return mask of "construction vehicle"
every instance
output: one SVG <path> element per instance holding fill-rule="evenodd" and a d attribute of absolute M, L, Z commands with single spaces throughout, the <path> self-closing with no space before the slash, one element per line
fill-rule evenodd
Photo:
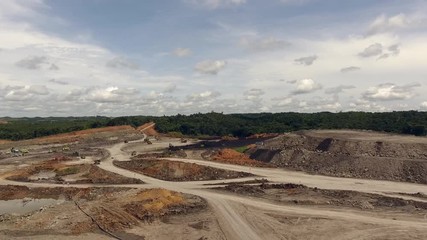
<path fill-rule="evenodd" d="M 22 152 L 18 149 L 14 147 L 11 148 L 11 153 L 13 157 L 17 157 L 22 156 Z"/>
<path fill-rule="evenodd" d="M 94 160 L 94 164 L 97 165 L 99 165 L 101 161 L 102 160 Z"/>
<path fill-rule="evenodd" d="M 135 152 L 134 150 L 131 154 L 131 156 L 136 156 L 137 154 L 136 150 Z"/>
<path fill-rule="evenodd" d="M 187 140 L 183 138 L 181 138 L 180 141 L 182 143 L 187 143 Z"/>
<path fill-rule="evenodd" d="M 153 143 L 147 138 L 145 138 L 144 141 L 146 143 L 149 145 Z"/>
<path fill-rule="evenodd" d="M 62 148 L 62 151 L 70 151 L 70 147 L 66 146 Z"/>

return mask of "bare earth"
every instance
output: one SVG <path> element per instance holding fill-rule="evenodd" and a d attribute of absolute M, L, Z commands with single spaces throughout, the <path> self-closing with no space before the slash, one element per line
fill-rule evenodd
<path fill-rule="evenodd" d="M 176 146 L 181 144 L 179 139 L 166 139 L 157 140 L 151 139 L 154 144 L 148 145 L 141 140 L 127 143 L 122 142 L 111 144 L 103 143 L 95 147 L 104 149 L 108 152 L 108 156 L 93 155 L 101 158 L 99 168 L 119 175 L 123 177 L 140 180 L 143 184 L 74 184 L 60 184 L 49 182 L 17 182 L 1 178 L 0 184 L 22 186 L 33 188 L 70 188 L 67 195 L 62 197 L 63 202 L 24 215 L 12 216 L 5 214 L 0 216 L 0 239 L 57 239 L 59 234 L 61 239 L 108 239 L 112 237 L 97 228 L 94 222 L 80 211 L 76 210 L 76 205 L 69 199 L 77 199 L 85 210 L 104 226 L 119 239 L 192 239 L 427 239 L 427 185 L 398 179 L 391 181 L 347 176 L 343 177 L 319 175 L 286 169 L 244 166 L 189 158 L 195 155 L 189 153 L 187 158 L 165 158 L 157 161 L 184 162 L 229 171 L 250 173 L 254 176 L 235 179 L 224 179 L 201 181 L 167 181 L 115 166 L 114 161 L 130 161 L 132 151 L 144 152 L 165 149 L 171 141 Z M 389 138 L 391 143 L 400 144 L 404 143 L 415 144 L 424 144 L 425 139 L 416 142 L 411 138 L 398 136 L 380 135 L 370 132 L 352 136 L 356 141 L 377 142 Z M 18 168 L 18 162 L 22 157 L 28 166 L 34 161 L 31 157 L 26 156 L 14 158 L 7 157 L 0 161 L 8 172 Z M 337 131 L 323 132 L 314 131 L 305 135 L 326 138 L 332 138 L 338 141 L 353 132 L 341 132 Z M 252 180 L 264 178 L 268 183 L 260 184 Z M 95 186 L 106 188 L 105 192 L 98 190 L 91 194 Z M 412 157 L 422 159 L 422 150 Z M 33 197 L 29 192 L 25 192 L 20 196 Z M 72 220 L 83 224 L 67 225 Z M 47 226 L 42 224 L 48 224 L 52 231 L 43 231 Z M 333 144 L 326 150 L 334 152 Z M 380 150 L 377 155 L 386 154 L 385 150 Z M 273 141 L 265 144 L 272 146 L 277 143 Z M 78 189 L 85 189 L 79 196 Z M 91 164 L 80 161 L 76 164 Z M 109 206 L 101 209 L 95 206 Z M 157 189 L 146 193 L 147 189 Z M 214 186 L 205 184 L 219 184 Z M 102 221 L 109 219 L 107 223 Z"/>

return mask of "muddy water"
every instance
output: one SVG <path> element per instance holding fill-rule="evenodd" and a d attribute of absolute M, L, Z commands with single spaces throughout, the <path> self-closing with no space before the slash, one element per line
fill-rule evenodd
<path fill-rule="evenodd" d="M 42 207 L 56 205 L 63 203 L 66 200 L 44 199 L 19 199 L 15 200 L 10 200 L 6 201 L 2 200 L 0 202 L 0 215 L 3 214 L 15 214 L 19 215 L 29 213 L 38 210 Z"/>

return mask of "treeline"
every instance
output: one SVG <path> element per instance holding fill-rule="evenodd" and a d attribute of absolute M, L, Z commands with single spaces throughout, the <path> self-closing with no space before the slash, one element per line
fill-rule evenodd
<path fill-rule="evenodd" d="M 29 139 L 34 138 L 64 133 L 81 130 L 106 126 L 111 119 L 106 117 L 76 117 L 58 118 L 54 117 L 44 118 L 36 117 L 38 118 L 4 118 L 1 120 L 7 121 L 7 124 L 0 124 L 0 139 L 17 140 Z"/>
<path fill-rule="evenodd" d="M 8 139 L 17 140 L 37 137 L 84 129 L 108 126 L 131 125 L 135 127 L 150 121 L 156 122 L 156 130 L 162 133 L 179 132 L 186 135 L 201 136 L 221 136 L 230 135 L 238 137 L 244 137 L 258 133 L 280 133 L 300 130 L 317 129 L 360 129 L 423 136 L 427 135 L 427 112 L 409 111 L 401 111 L 399 112 L 371 113 L 367 112 L 348 112 L 332 113 L 328 112 L 310 113 L 265 113 L 243 114 L 232 114 L 212 113 L 155 117 L 151 116 L 129 116 L 113 118 L 101 117 L 71 118 L 41 118 L 15 119 L 8 124 L 0 125 L 0 139 Z"/>

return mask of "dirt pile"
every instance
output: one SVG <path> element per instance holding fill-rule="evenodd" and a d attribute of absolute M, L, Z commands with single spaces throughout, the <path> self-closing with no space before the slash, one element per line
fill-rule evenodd
<path fill-rule="evenodd" d="M 115 166 L 156 178 L 169 181 L 194 181 L 211 180 L 226 179 L 246 177 L 252 176 L 252 174 L 240 172 L 231 171 L 198 165 L 193 163 L 186 163 L 182 162 L 153 159 L 138 159 L 140 160 L 122 161 L 114 161 Z"/>
<path fill-rule="evenodd" d="M 349 177 L 401 181 L 420 183 L 427 183 L 427 138 L 400 136 L 370 132 L 354 131 L 329 131 L 306 131 L 288 134 L 266 141 L 251 152 L 251 158 L 270 163 L 282 167 L 319 174 L 342 177 Z"/>
<path fill-rule="evenodd" d="M 205 201 L 199 197 L 191 195 L 183 194 L 163 189 L 146 189 L 148 190 L 139 191 L 110 198 L 100 202 L 99 204 L 85 204 L 81 206 L 89 215 L 91 215 L 100 226 L 110 232 L 120 231 L 131 228 L 139 224 L 141 221 L 146 222 L 150 222 L 156 219 L 171 215 L 183 214 L 195 212 L 203 209 L 207 206 Z"/>
<path fill-rule="evenodd" d="M 245 166 L 264 167 L 268 166 L 268 164 L 251 159 L 246 155 L 242 153 L 237 152 L 236 150 L 230 149 L 219 149 L 212 157 L 211 155 L 210 160 L 219 162 Z"/>
<path fill-rule="evenodd" d="M 356 208 L 364 210 L 371 210 L 389 208 L 389 210 L 405 212 L 410 211 L 416 212 L 420 214 L 420 216 L 427 213 L 427 202 L 408 200 L 400 198 L 389 197 L 376 194 L 365 193 L 353 191 L 328 190 L 315 188 L 310 188 L 306 186 L 298 184 L 274 184 L 262 183 L 257 185 L 239 184 L 229 184 L 225 187 L 213 188 L 219 190 L 223 190 L 235 193 L 241 195 L 245 195 L 258 197 L 273 201 L 287 204 L 310 205 L 330 205 L 334 206 Z"/>

